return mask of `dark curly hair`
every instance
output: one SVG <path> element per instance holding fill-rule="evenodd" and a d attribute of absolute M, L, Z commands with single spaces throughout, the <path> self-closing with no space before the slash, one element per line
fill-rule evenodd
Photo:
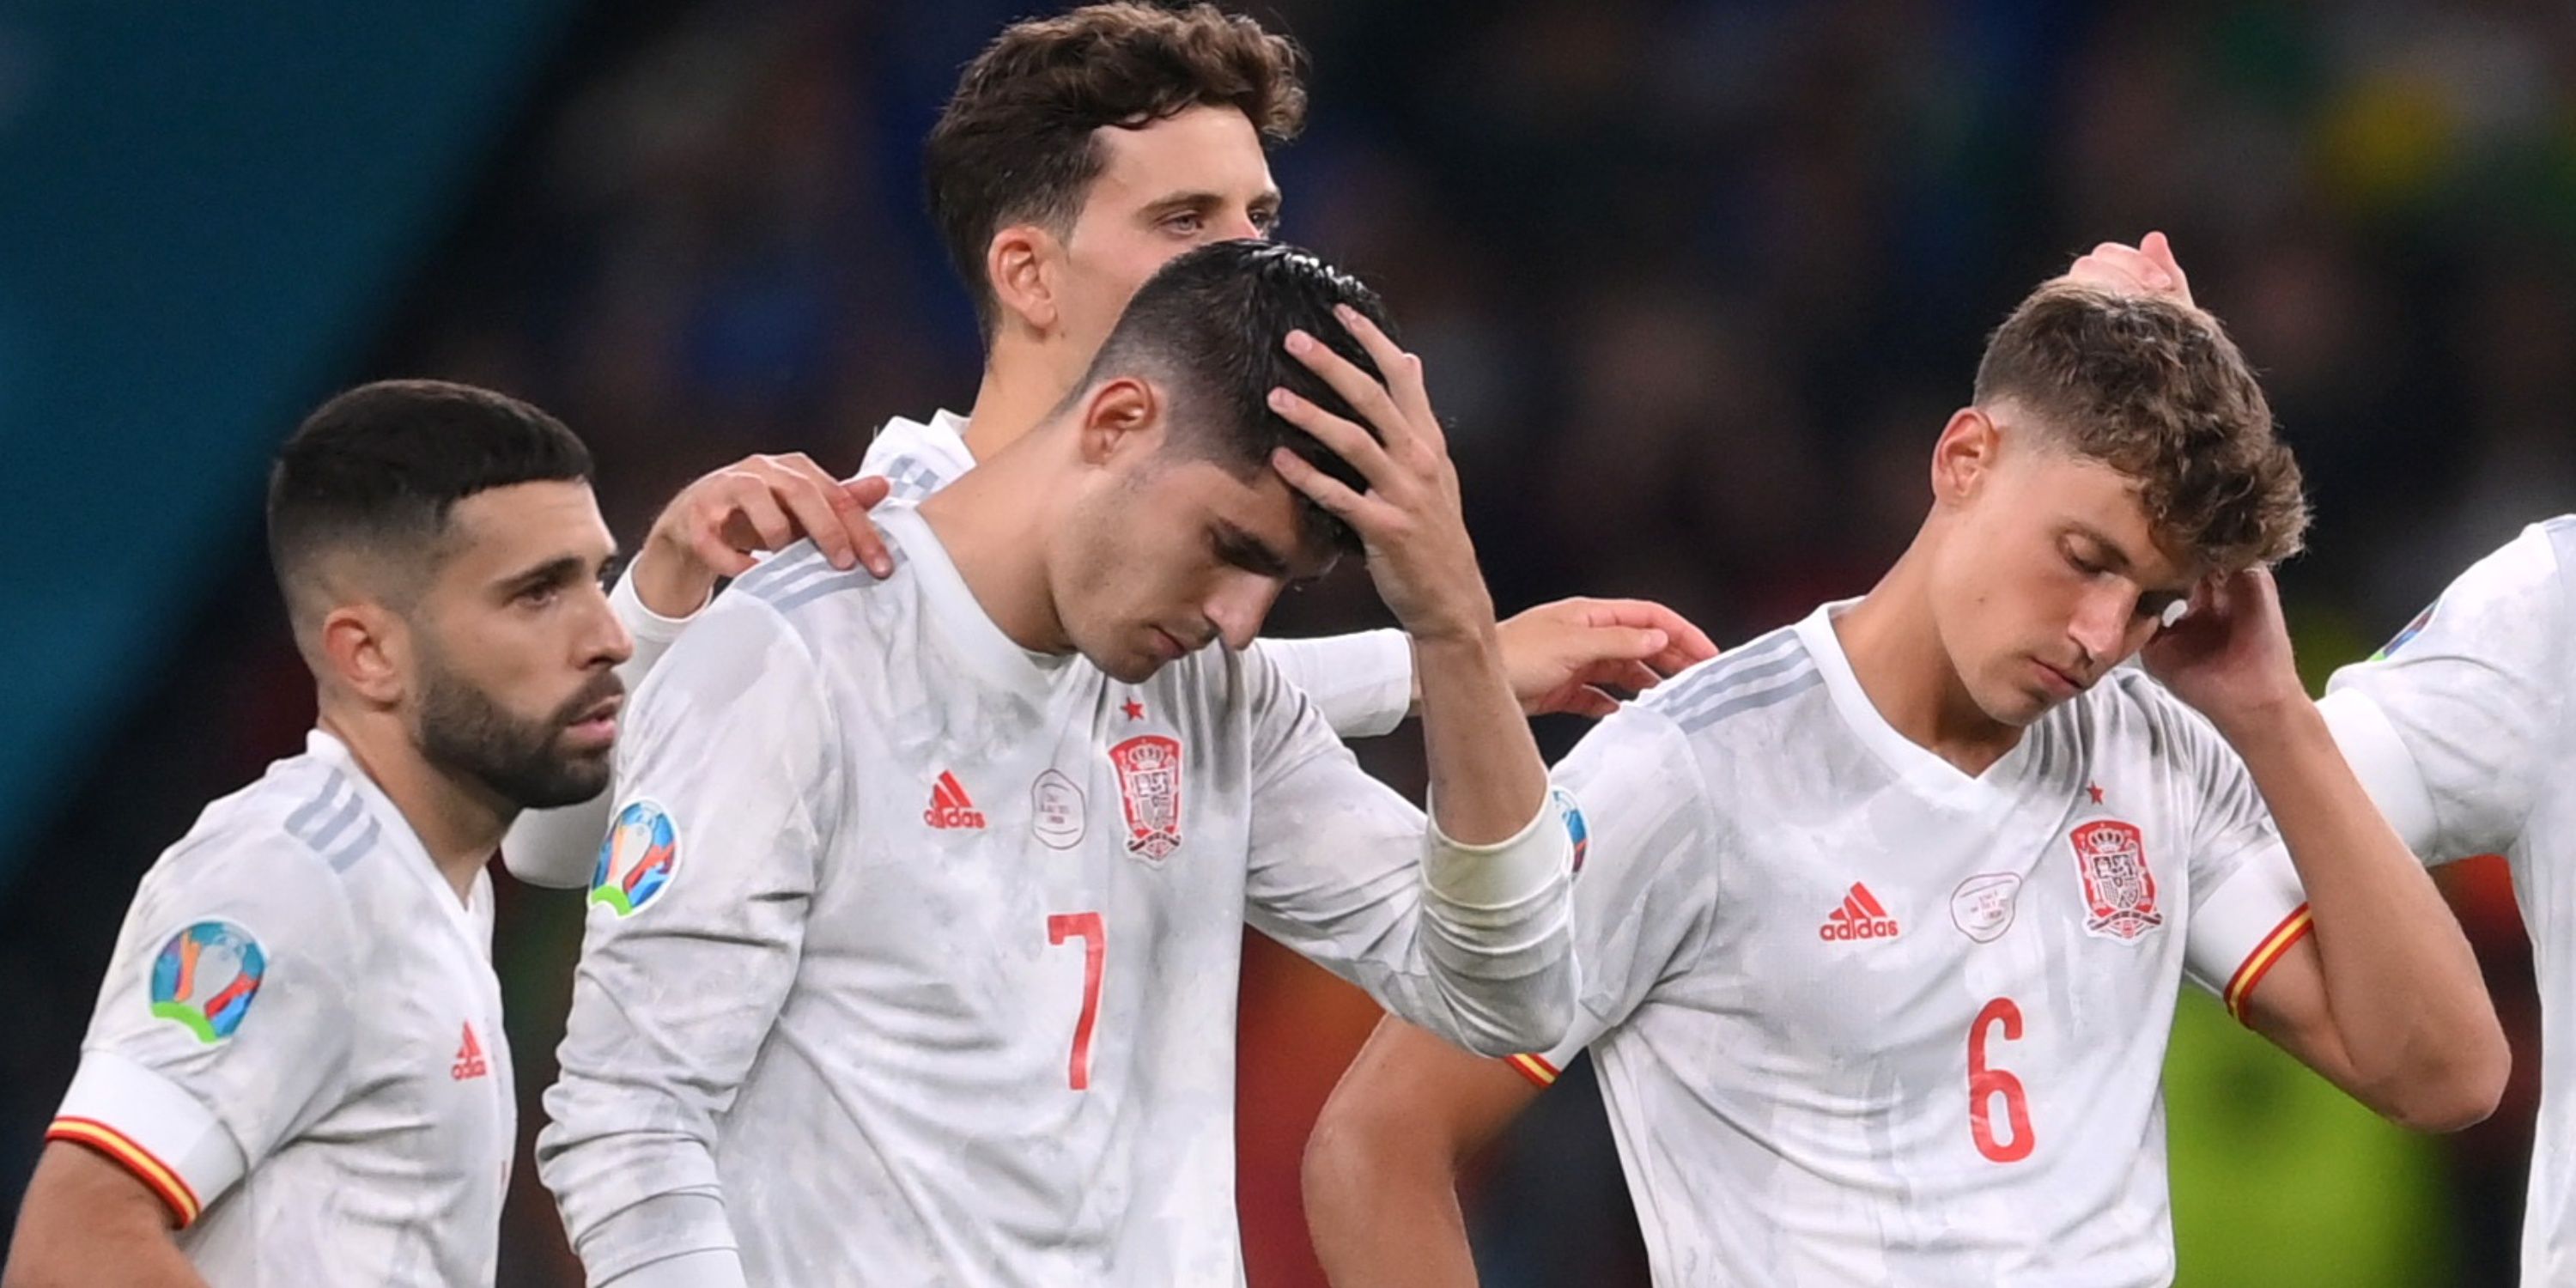
<path fill-rule="evenodd" d="M 2214 317 L 2168 299 L 2117 294 L 2057 281 L 2032 294 L 1992 335 L 1977 374 L 1974 399 L 1983 408 L 2008 403 L 2036 417 L 2043 432 L 2134 480 L 2160 540 L 2193 554 L 2210 569 L 2231 572 L 2285 558 L 2300 551 L 2309 517 L 2299 467 L 2276 433 L 2273 414 L 2249 364 Z"/>
<path fill-rule="evenodd" d="M 927 142 L 924 164 L 928 209 L 955 268 L 969 289 L 986 336 L 993 333 L 998 303 L 986 274 L 986 254 L 997 231 L 1022 222 L 1067 232 L 1105 161 L 1094 132 L 1103 127 L 1138 128 L 1200 105 L 1240 110 L 1269 145 L 1293 139 L 1304 120 L 1303 54 L 1291 40 L 1204 2 L 1175 7 L 1117 0 L 1010 25 L 968 65 Z"/>

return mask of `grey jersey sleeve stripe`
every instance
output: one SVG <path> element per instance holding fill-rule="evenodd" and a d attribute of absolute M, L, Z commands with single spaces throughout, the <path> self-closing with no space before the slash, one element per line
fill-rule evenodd
<path fill-rule="evenodd" d="M 879 580 L 863 567 L 827 577 L 808 579 L 793 587 L 784 588 L 775 594 L 757 596 L 771 603 L 773 608 L 782 613 L 814 600 L 842 591 L 856 588 Z"/>
<path fill-rule="evenodd" d="M 1678 723 L 1749 688 L 1782 675 L 1813 669 L 1815 664 L 1801 650 L 1743 666 L 1729 672 L 1720 680 L 1696 687 L 1676 700 L 1664 703 L 1667 716 Z"/>
<path fill-rule="evenodd" d="M 328 853 L 351 827 L 358 822 L 363 812 L 363 803 L 353 790 L 348 790 L 344 783 L 342 793 L 346 802 L 321 823 L 310 825 L 294 834 L 318 853 Z"/>
<path fill-rule="evenodd" d="M 945 482 L 942 474 L 919 458 L 907 455 L 896 457 L 884 463 L 881 473 L 889 481 L 891 498 L 904 501 L 918 501 L 938 490 Z"/>
<path fill-rule="evenodd" d="M 329 812 L 338 809 L 350 791 L 349 783 L 338 772 L 331 772 L 325 778 L 318 794 L 288 815 L 283 826 L 290 835 L 302 836 Z"/>
<path fill-rule="evenodd" d="M 1783 630 L 1734 652 L 1722 656 L 1677 684 L 1654 691 L 1653 700 L 1676 722 L 1750 683 L 1811 663 L 1793 632 Z"/>
<path fill-rule="evenodd" d="M 732 583 L 732 589 L 750 593 L 777 593 L 790 583 L 805 579 L 821 571 L 831 571 L 831 566 L 817 547 L 809 546 L 792 554 L 784 554 L 764 561 Z"/>
<path fill-rule="evenodd" d="M 1738 714 L 1774 705 L 1823 684 L 1822 674 L 1810 663 L 1807 667 L 1784 678 L 1769 681 L 1735 691 L 1725 700 L 1714 705 L 1675 717 L 1677 725 L 1686 733 L 1695 733 Z"/>
<path fill-rule="evenodd" d="M 334 872 L 344 873 L 373 850 L 380 838 L 380 828 L 373 819 L 369 819 L 356 835 L 341 844 L 327 856 L 327 862 Z"/>

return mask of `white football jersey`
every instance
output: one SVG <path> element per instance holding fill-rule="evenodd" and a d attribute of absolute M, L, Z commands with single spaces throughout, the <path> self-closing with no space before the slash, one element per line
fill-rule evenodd
<path fill-rule="evenodd" d="M 2353 768 L 2409 846 L 2431 863 L 2493 852 L 2506 856 L 2532 946 L 2542 1009 L 2542 1096 L 2523 1231 L 2522 1282 L 2531 1285 L 2576 1285 L 2576 1085 L 2576 878 L 2576 722 L 2570 719 L 2569 691 L 2576 675 L 2576 515 L 2529 526 L 2514 540 L 2471 567 L 2373 659 L 2337 671 L 2321 704 Z"/>
<path fill-rule="evenodd" d="M 2139 670 L 2123 669 L 2044 717 L 1993 767 L 1973 778 L 1892 729 L 1861 690 L 1836 637 L 1831 606 L 1669 681 L 1600 725 L 1554 772 L 1577 831 L 1576 936 L 1584 983 L 1574 1029 L 1556 1049 L 1511 1062 L 1544 1086 L 1573 1054 L 1590 1047 L 1658 1284 L 1798 1288 L 1827 1285 L 2165 1285 L 2174 1275 L 2159 1082 L 2178 986 L 2188 976 L 2241 1009 L 2264 970 L 2308 925 L 2294 871 L 2246 770 L 2207 722 Z"/>
<path fill-rule="evenodd" d="M 1382 735 L 1399 726 L 1411 708 L 1413 682 L 1411 642 L 1400 630 L 1383 629 L 1330 637 L 1294 640 L 1263 639 L 1254 646 L 1289 683 L 1315 702 L 1331 728 L 1344 739 Z M 502 849 L 511 873 L 532 884 L 562 888 L 582 885 L 592 879 L 615 792 L 593 801 L 552 810 L 527 812 L 515 823 Z M 975 462 L 964 441 L 965 419 L 942 409 L 927 422 L 892 418 L 871 443 L 857 475 L 888 477 L 894 502 L 917 502 L 973 468 Z M 631 691 L 640 686 L 691 619 L 666 618 L 645 607 L 628 578 L 621 578 L 612 592 L 611 605 L 634 639 L 634 655 L 617 670 Z"/>
<path fill-rule="evenodd" d="M 515 1100 L 499 992 L 489 961 L 490 878 L 478 875 L 470 905 L 458 899 L 404 819 L 334 736 L 315 730 L 303 755 L 275 763 L 257 783 L 212 804 L 145 875 L 123 925 L 83 1047 L 81 1064 L 47 1135 L 87 1145 L 122 1163 L 166 1202 L 181 1224 L 177 1244 L 213 1288 L 313 1288 L 322 1284 L 491 1285 L 495 1277 L 498 1230 L 515 1138 Z"/>
<path fill-rule="evenodd" d="M 594 1282 L 732 1247 L 751 1284 L 1227 1284 L 1241 1280 L 1233 1186 L 1237 969 L 1246 921 L 1461 1044 L 1506 1052 L 1518 1031 L 1560 1032 L 1572 1005 L 1566 834 L 1552 807 L 1498 854 L 1428 871 L 1424 816 L 1360 770 L 1314 709 L 1255 654 L 1203 649 L 1131 687 L 1078 659 L 1025 652 L 986 617 L 921 516 L 894 503 L 877 516 L 899 565 L 890 579 L 833 570 L 806 546 L 749 574 L 702 616 L 638 695 L 618 755 L 622 802 L 592 904 L 540 1165 Z"/>
<path fill-rule="evenodd" d="M 1260 639 L 1254 644 L 1285 680 L 1315 703 L 1333 730 L 1344 739 L 1386 734 L 1402 722 L 1411 707 L 1413 678 L 1410 640 L 1399 630 L 1383 629 L 1337 636 L 1305 639 Z M 896 417 L 884 426 L 864 456 L 859 474 L 888 477 L 893 499 L 916 501 L 946 486 L 975 465 L 964 439 L 967 419 L 941 409 L 927 423 Z"/>

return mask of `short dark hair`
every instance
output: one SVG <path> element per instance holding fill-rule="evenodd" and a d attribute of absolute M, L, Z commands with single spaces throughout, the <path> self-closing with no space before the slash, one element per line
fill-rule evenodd
<path fill-rule="evenodd" d="M 1106 161 L 1093 132 L 1107 126 L 1138 128 L 1199 105 L 1240 109 L 1267 144 L 1286 142 L 1302 127 L 1306 104 L 1300 49 L 1288 38 L 1267 32 L 1251 17 L 1227 14 L 1204 2 L 1176 8 L 1116 0 L 1009 25 L 967 67 L 927 141 L 923 167 L 929 211 L 960 279 L 967 285 L 987 339 L 995 329 L 998 304 L 984 265 L 992 238 L 1004 227 L 1031 221 L 1065 234 Z"/>
<path fill-rule="evenodd" d="M 279 450 L 270 475 L 266 509 L 271 560 L 292 616 L 304 617 L 324 557 L 350 550 L 414 561 L 416 570 L 435 567 L 450 510 L 458 501 L 487 490 L 525 482 L 589 480 L 593 465 L 587 448 L 561 421 L 528 403 L 486 389 L 435 380 L 390 380 L 364 385 L 336 396 L 314 411 Z"/>
<path fill-rule="evenodd" d="M 1269 391 L 1280 386 L 1378 436 L 1379 430 L 1283 346 L 1290 331 L 1302 329 L 1379 381 L 1384 373 L 1334 314 L 1336 305 L 1348 305 L 1393 337 L 1396 331 L 1378 295 L 1363 283 L 1298 246 L 1262 240 L 1230 240 L 1197 247 L 1168 262 L 1137 291 L 1069 402 L 1077 400 L 1105 379 L 1138 373 L 1160 381 L 1170 402 L 1171 447 L 1214 463 L 1243 480 L 1268 470 L 1272 451 L 1282 446 L 1357 491 L 1367 491 L 1366 479 L 1340 455 L 1277 414 L 1268 403 Z M 1356 544 L 1346 525 L 1309 503 L 1305 508 L 1309 535 L 1346 549 Z"/>
<path fill-rule="evenodd" d="M 2135 480 L 2159 539 L 2180 546 L 2213 569 L 2231 572 L 2288 557 L 2300 550 L 2309 516 L 2298 464 L 2277 433 L 2273 414 L 2249 364 L 2214 316 L 2171 300 L 2057 282 L 2043 287 L 2023 302 L 1991 337 L 1977 374 L 1974 397 L 1981 407 L 2007 402 L 2038 417 L 2040 431 Z"/>

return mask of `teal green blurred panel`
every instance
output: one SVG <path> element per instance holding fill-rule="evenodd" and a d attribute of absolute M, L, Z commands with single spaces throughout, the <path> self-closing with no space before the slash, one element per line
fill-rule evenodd
<path fill-rule="evenodd" d="M 166 650 L 179 649 L 218 553 L 256 541 L 263 461 L 304 404 L 340 378 L 467 189 L 574 8 L 568 0 L 463 5 L 377 2 L 219 4 L 67 1 L 0 4 L 0 477 L 9 480 L 12 544 L 0 567 L 0 870 L 16 857 L 55 791 L 68 786 Z"/>
<path fill-rule="evenodd" d="M 2192 992 L 2179 1010 L 2167 1068 L 2166 1095 L 2180 1288 L 2282 1288 L 2286 1285 L 2334 1285 L 2338 1288 L 2415 1288 L 2447 1281 L 2449 1227 L 2439 1153 L 2433 1141 L 2390 1125 L 2229 1016 L 2205 994 Z"/>

